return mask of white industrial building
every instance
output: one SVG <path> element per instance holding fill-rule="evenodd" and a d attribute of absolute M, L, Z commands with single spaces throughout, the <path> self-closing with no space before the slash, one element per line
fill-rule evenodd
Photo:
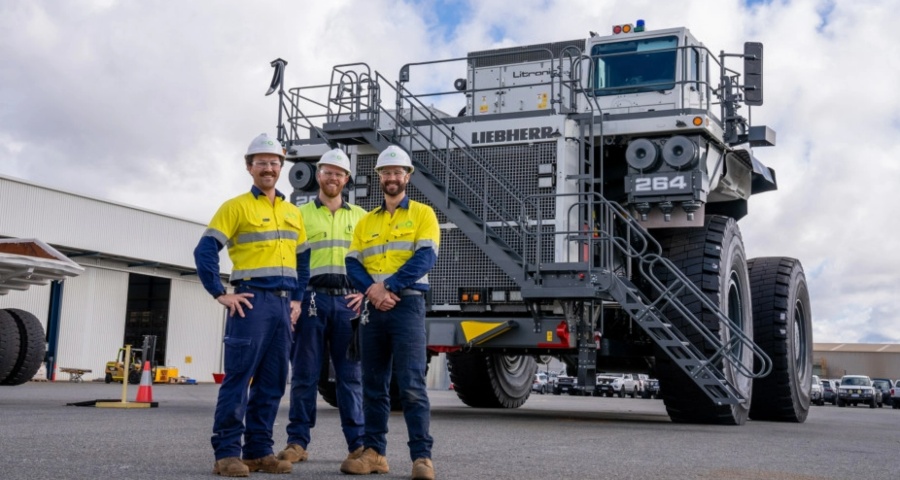
<path fill-rule="evenodd" d="M 159 337 L 157 364 L 178 367 L 179 374 L 202 381 L 212 381 L 212 373 L 221 371 L 221 351 L 225 309 L 206 294 L 195 272 L 192 250 L 205 229 L 204 224 L 129 206 L 78 195 L 0 175 L 0 237 L 37 238 L 52 246 L 85 268 L 82 275 L 64 280 L 60 293 L 54 293 L 52 286 L 38 286 L 0 296 L 0 308 L 21 308 L 36 315 L 47 329 L 52 295 L 60 295 L 58 343 L 48 345 L 48 351 L 55 354 L 55 367 L 92 369 L 85 379 L 103 378 L 105 362 L 113 360 L 126 340 L 138 347 L 143 334 L 153 334 Z M 224 251 L 221 257 L 222 272 L 230 272 L 231 263 Z"/>

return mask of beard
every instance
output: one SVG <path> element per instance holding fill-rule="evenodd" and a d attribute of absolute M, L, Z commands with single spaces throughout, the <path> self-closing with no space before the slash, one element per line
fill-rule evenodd
<path fill-rule="evenodd" d="M 401 182 L 391 181 L 389 182 L 383 182 L 381 186 L 383 192 L 385 196 L 397 196 L 401 195 L 405 192 L 406 188 L 406 184 Z"/>
<path fill-rule="evenodd" d="M 327 197 L 334 198 L 341 196 L 343 189 L 340 185 L 333 185 L 327 183 L 323 184 L 320 184 L 319 188 L 322 193 Z"/>

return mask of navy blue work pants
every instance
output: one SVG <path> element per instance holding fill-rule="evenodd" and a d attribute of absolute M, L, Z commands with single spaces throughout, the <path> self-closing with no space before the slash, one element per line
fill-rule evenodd
<path fill-rule="evenodd" d="M 290 422 L 287 427 L 288 443 L 298 444 L 306 449 L 311 440 L 310 430 L 316 425 L 316 412 L 317 388 L 323 364 L 327 366 L 329 356 L 334 367 L 336 384 L 336 397 L 342 429 L 350 453 L 362 445 L 363 425 L 361 372 L 359 360 L 352 361 L 347 358 L 347 352 L 352 336 L 351 320 L 358 315 L 347 306 L 347 301 L 343 295 L 333 295 L 317 292 L 307 292 L 304 298 L 302 312 L 295 328 L 293 345 L 291 352 L 292 364 L 290 414 Z M 309 315 L 314 305 L 316 315 Z"/>
<path fill-rule="evenodd" d="M 427 358 L 425 324 L 425 302 L 423 296 L 403 296 L 396 306 L 388 312 L 382 312 L 369 305 L 369 322 L 361 327 L 361 351 L 363 386 L 363 406 L 365 422 L 365 432 L 364 445 L 384 455 L 387 447 L 386 437 L 390 412 L 390 387 L 392 375 L 396 377 L 400 395 L 400 400 L 408 432 L 408 444 L 411 460 L 430 458 L 433 440 L 429 433 L 430 421 L 430 406 L 425 383 Z"/>
<path fill-rule="evenodd" d="M 273 453 L 273 427 L 281 399 L 285 391 L 288 369 L 291 338 L 290 325 L 290 300 L 269 291 L 239 288 L 237 292 L 249 292 L 255 295 L 250 299 L 253 309 L 244 308 L 245 317 L 228 315 L 224 338 L 224 380 L 219 390 L 211 441 L 217 460 L 229 457 L 260 458 Z M 241 447 L 241 435 L 245 441 Z"/>

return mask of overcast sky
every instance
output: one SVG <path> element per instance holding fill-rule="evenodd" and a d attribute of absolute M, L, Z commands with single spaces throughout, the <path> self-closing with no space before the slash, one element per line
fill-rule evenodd
<path fill-rule="evenodd" d="M 777 171 L 779 190 L 752 197 L 749 216 L 740 222 L 748 256 L 793 256 L 802 259 L 811 288 L 815 342 L 900 342 L 900 228 L 897 211 L 900 200 L 900 0 L 696 1 L 582 0 L 406 0 L 251 1 L 239 0 L 152 1 L 80 0 L 62 1 L 2 0 L 0 12 L 0 174 L 206 223 L 221 202 L 248 188 L 251 180 L 242 166 L 242 155 L 251 139 L 261 132 L 275 133 L 277 98 L 264 96 L 272 73 L 269 61 L 279 57 L 288 60 L 286 87 L 326 83 L 334 64 L 365 62 L 392 80 L 404 63 L 464 56 L 469 51 L 582 38 L 592 30 L 606 34 L 613 24 L 645 19 L 649 29 L 686 26 L 713 51 L 739 52 L 745 40 L 765 43 L 765 106 L 753 109 L 753 121 L 776 129 L 778 146 L 754 151 L 757 157 Z M 464 72 L 450 72 L 446 89 Z M 291 189 L 283 177 L 280 189 Z"/>

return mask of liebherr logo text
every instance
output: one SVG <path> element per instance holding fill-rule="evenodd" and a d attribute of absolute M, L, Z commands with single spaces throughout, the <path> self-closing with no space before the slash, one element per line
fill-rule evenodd
<path fill-rule="evenodd" d="M 531 128 L 510 129 L 476 132 L 472 132 L 471 145 L 479 144 L 533 140 L 546 139 L 550 138 L 553 131 L 552 127 L 533 127 Z"/>

